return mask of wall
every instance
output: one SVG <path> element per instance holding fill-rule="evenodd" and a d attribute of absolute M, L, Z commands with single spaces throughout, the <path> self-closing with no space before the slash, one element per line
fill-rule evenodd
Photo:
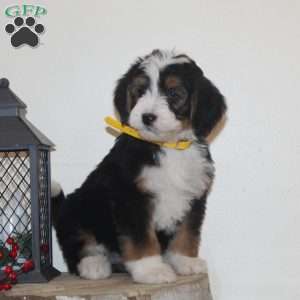
<path fill-rule="evenodd" d="M 114 139 L 104 131 L 103 117 L 112 113 L 112 91 L 116 81 L 136 56 L 145 54 L 154 48 L 177 48 L 185 51 L 195 59 L 226 96 L 229 108 L 227 123 L 223 131 L 210 147 L 217 166 L 217 178 L 209 199 L 201 252 L 208 262 L 211 284 L 215 300 L 256 299 L 300 299 L 300 236 L 297 231 L 300 226 L 300 207 L 298 203 L 300 196 L 298 169 L 300 162 L 300 139 L 298 115 L 300 110 L 299 80 L 300 76 L 299 58 L 300 46 L 300 2 L 296 0 L 284 1 L 240 1 L 236 0 L 218 1 L 214 0 L 158 1 L 131 0 L 125 1 L 29 1 L 47 6 L 48 15 L 39 19 L 46 26 L 46 31 L 41 37 L 42 44 L 34 50 L 26 46 L 16 50 L 11 46 L 7 35 L 3 28 L 9 20 L 3 13 L 5 7 L 19 1 L 2 0 L 0 4 L 0 74 L 9 78 L 13 89 L 29 106 L 28 118 L 58 145 L 52 157 L 53 177 L 60 181 L 67 192 L 72 191 L 105 155 L 112 145 Z M 64 269 L 59 251 L 56 245 L 54 259 L 57 268 Z"/>

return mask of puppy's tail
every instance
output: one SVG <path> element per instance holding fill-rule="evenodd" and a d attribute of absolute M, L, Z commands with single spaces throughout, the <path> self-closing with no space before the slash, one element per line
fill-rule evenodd
<path fill-rule="evenodd" d="M 52 222 L 54 226 L 55 229 L 57 224 L 59 214 L 62 203 L 64 201 L 65 197 L 61 186 L 58 182 L 54 181 L 51 181 L 51 202 L 52 218 Z"/>

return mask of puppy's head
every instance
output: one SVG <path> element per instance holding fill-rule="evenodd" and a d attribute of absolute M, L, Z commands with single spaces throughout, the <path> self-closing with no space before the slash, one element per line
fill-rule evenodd
<path fill-rule="evenodd" d="M 114 103 L 122 122 L 138 130 L 141 136 L 146 139 L 154 141 L 176 141 L 184 139 L 190 139 L 194 136 L 201 138 L 205 138 L 215 126 L 222 116 L 226 108 L 223 96 L 219 91 L 203 74 L 202 70 L 198 67 L 194 61 L 184 54 L 177 54 L 172 51 L 168 51 L 154 50 L 151 54 L 137 60 L 119 81 L 115 90 Z"/>

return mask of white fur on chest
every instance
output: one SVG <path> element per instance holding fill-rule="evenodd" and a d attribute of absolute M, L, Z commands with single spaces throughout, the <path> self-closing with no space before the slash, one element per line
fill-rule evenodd
<path fill-rule="evenodd" d="M 145 167 L 142 172 L 141 177 L 143 179 L 144 187 L 154 195 L 154 205 L 153 224 L 157 230 L 164 230 L 170 232 L 174 231 L 177 221 L 181 221 L 190 207 L 192 199 L 199 199 L 208 188 L 212 179 L 208 174 L 213 174 L 214 170 L 212 163 L 207 160 L 205 156 L 207 150 L 198 145 L 193 145 L 185 150 L 165 149 L 159 155 L 160 166 Z"/>

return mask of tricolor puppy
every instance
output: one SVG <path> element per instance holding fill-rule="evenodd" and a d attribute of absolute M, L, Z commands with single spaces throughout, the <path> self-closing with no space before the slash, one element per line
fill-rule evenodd
<path fill-rule="evenodd" d="M 135 281 L 145 283 L 161 283 L 174 281 L 177 274 L 183 275 L 194 274 L 205 271 L 205 264 L 198 256 L 201 226 L 204 218 L 207 195 L 210 189 L 214 175 L 214 166 L 205 139 L 222 117 L 226 109 L 224 98 L 217 88 L 205 77 L 201 69 L 188 56 L 170 51 L 154 50 L 151 54 L 137 60 L 117 83 L 114 95 L 114 103 L 122 123 L 135 129 L 140 133 L 141 140 L 123 133 L 119 136 L 110 152 L 76 191 L 65 197 L 58 185 L 52 185 L 52 194 L 54 205 L 54 224 L 56 228 L 58 240 L 70 272 L 89 279 L 107 278 L 112 274 L 111 258 L 118 255 Z M 189 147 L 184 150 L 166 147 L 164 143 L 175 143 L 182 141 L 191 141 Z"/>

